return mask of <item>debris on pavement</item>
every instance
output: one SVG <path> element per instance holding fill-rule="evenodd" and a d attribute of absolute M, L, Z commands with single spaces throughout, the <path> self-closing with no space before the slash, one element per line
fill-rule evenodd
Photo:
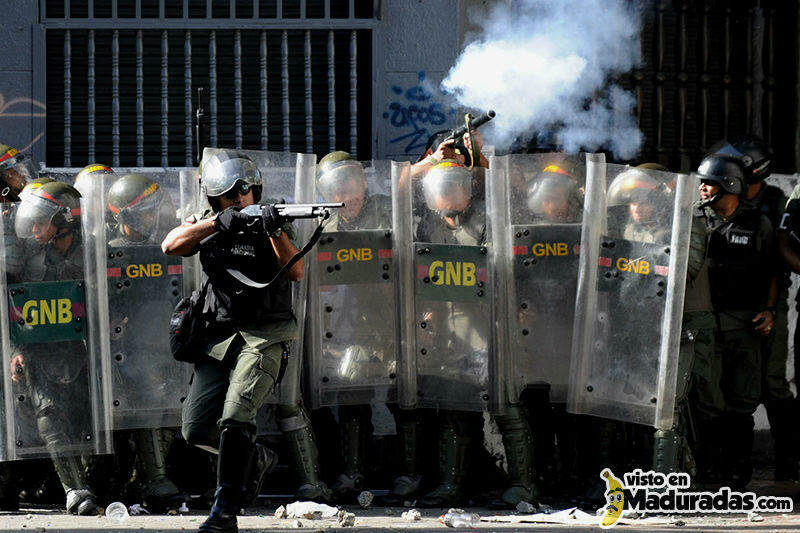
<path fill-rule="evenodd" d="M 332 518 L 336 516 L 339 510 L 335 507 L 310 501 L 297 501 L 286 506 L 286 516 L 289 518 L 303 518 L 313 520 L 324 518 Z"/>
<path fill-rule="evenodd" d="M 361 507 L 365 509 L 369 508 L 372 503 L 374 498 L 374 494 L 369 491 L 362 491 L 358 497 L 358 502 Z"/>
<path fill-rule="evenodd" d="M 421 512 L 415 509 L 410 510 L 402 513 L 401 518 L 407 521 L 417 521 L 421 520 Z"/>

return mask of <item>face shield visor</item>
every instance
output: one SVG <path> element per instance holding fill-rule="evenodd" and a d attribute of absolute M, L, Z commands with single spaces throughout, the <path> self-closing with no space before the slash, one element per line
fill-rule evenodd
<path fill-rule="evenodd" d="M 202 163 L 201 178 L 201 187 L 204 194 L 209 197 L 218 197 L 223 195 L 234 187 L 239 180 L 251 186 L 261 186 L 262 178 L 259 169 L 253 161 L 243 158 L 236 158 L 221 160 L 218 155 L 214 155 L 206 162 Z"/>
<path fill-rule="evenodd" d="M 577 219 L 580 208 L 580 191 L 577 183 L 572 178 L 549 175 L 545 174 L 544 176 L 534 181 L 528 188 L 527 205 L 530 212 L 539 219 L 557 223 L 565 223 L 572 222 Z"/>
<path fill-rule="evenodd" d="M 318 187 L 321 194 L 327 202 L 341 201 L 348 202 L 344 199 L 336 200 L 336 197 L 350 196 L 350 200 L 358 200 L 354 196 L 358 193 L 359 185 L 364 184 L 360 188 L 362 197 L 366 188 L 365 184 L 366 180 L 366 176 L 362 166 L 358 161 L 350 160 L 345 160 L 330 164 L 325 166 L 325 170 L 319 174 L 318 181 Z"/>
<path fill-rule="evenodd" d="M 621 209 L 627 207 L 629 217 L 633 222 L 643 224 L 650 223 L 656 220 L 661 212 L 667 207 L 670 200 L 667 187 L 654 178 L 639 170 L 633 169 L 622 173 L 614 180 L 608 190 L 607 197 L 607 207 Z"/>
<path fill-rule="evenodd" d="M 443 162 L 437 165 L 426 174 L 422 181 L 422 186 L 427 207 L 445 217 L 452 217 L 458 215 L 468 207 L 471 198 L 472 174 L 468 169 L 456 163 Z"/>
<path fill-rule="evenodd" d="M 155 184 L 146 192 L 146 194 L 134 202 L 123 208 L 119 209 L 109 204 L 109 209 L 124 231 L 126 226 L 138 235 L 132 235 L 127 231 L 126 236 L 139 240 L 146 240 L 158 232 L 164 225 L 166 216 L 171 210 L 166 192 Z"/>
<path fill-rule="evenodd" d="M 38 174 L 32 161 L 22 154 L 18 154 L 0 164 L 0 196 L 5 197 L 11 193 L 19 195 L 27 183 L 37 178 Z"/>
<path fill-rule="evenodd" d="M 34 236 L 34 226 L 41 228 L 50 224 L 55 216 L 65 209 L 54 201 L 50 200 L 31 192 L 25 194 L 22 203 L 21 201 L 16 213 L 15 222 L 15 231 L 17 236 L 21 238 L 29 238 Z"/>

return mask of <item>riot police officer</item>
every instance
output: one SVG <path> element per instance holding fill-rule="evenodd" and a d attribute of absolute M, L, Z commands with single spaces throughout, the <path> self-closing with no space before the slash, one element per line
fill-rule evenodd
<path fill-rule="evenodd" d="M 14 211 L 10 203 L 19 201 L 19 196 L 27 184 L 38 178 L 33 162 L 27 157 L 8 145 L 0 144 L 0 202 L 5 223 L 4 228 L 4 236 L 6 252 L 6 268 L 7 274 L 13 277 L 20 272 L 26 256 L 34 252 L 25 249 L 33 243 L 24 242 L 16 236 L 14 230 Z"/>
<path fill-rule="evenodd" d="M 35 168 L 29 158 L 19 153 L 16 149 L 4 144 L 0 144 L 0 201 L 4 223 L 3 245 L 5 249 L 6 271 L 12 276 L 16 275 L 22 267 L 25 244 L 19 240 L 14 233 L 13 212 L 10 202 L 18 200 L 21 193 L 27 182 L 36 178 Z M 16 486 L 16 476 L 12 474 L 11 466 L 5 464 L 0 464 L 0 510 L 8 510 L 13 511 L 18 509 L 18 494 Z"/>
<path fill-rule="evenodd" d="M 35 413 L 38 432 L 52 458 L 55 468 L 66 494 L 66 509 L 73 514 L 95 514 L 99 509 L 94 495 L 86 483 L 85 458 L 74 455 L 71 449 L 85 440 L 85 435 L 92 435 L 86 346 L 83 340 L 72 340 L 57 343 L 26 343 L 17 347 L 17 352 L 12 361 L 13 381 L 26 387 Z M 80 230 L 80 193 L 65 183 L 51 182 L 25 192 L 16 215 L 15 228 L 17 236 L 24 239 L 34 239 L 41 248 L 39 252 L 28 260 L 20 277 L 21 282 L 51 282 L 69 280 L 82 280 L 84 275 L 82 242 Z"/>
<path fill-rule="evenodd" d="M 788 289 L 791 284 L 788 270 L 782 267 L 778 272 L 778 295 L 775 322 L 772 333 L 763 339 L 764 366 L 762 378 L 762 402 L 765 406 L 774 443 L 775 462 L 774 473 L 776 480 L 798 480 L 797 454 L 795 450 L 794 407 L 794 398 L 786 378 L 786 360 L 788 356 Z M 729 141 L 721 141 L 711 148 L 710 153 L 726 154 L 738 158 L 744 166 L 747 188 L 745 203 L 766 215 L 773 227 L 778 230 L 787 199 L 781 188 L 764 182 L 772 173 L 774 161 L 772 151 L 766 143 L 756 138 L 743 138 Z"/>
<path fill-rule="evenodd" d="M 298 261 L 268 287 L 256 288 L 274 278 L 298 251 L 291 239 L 294 234 L 292 226 L 281 217 L 273 206 L 265 206 L 260 221 L 244 213 L 241 209 L 260 201 L 262 180 L 258 168 L 250 158 L 236 154 L 215 154 L 202 162 L 200 172 L 202 189 L 213 210 L 189 218 L 169 233 L 161 245 L 165 253 L 173 255 L 199 254 L 207 289 L 204 316 L 207 321 L 205 354 L 198 354 L 191 387 L 183 408 L 183 435 L 187 442 L 218 452 L 218 486 L 210 515 L 198 530 L 212 532 L 238 532 L 236 515 L 245 502 L 245 492 L 256 495 L 261 480 L 275 462 L 275 454 L 263 446 L 255 447 L 256 413 L 280 378 L 289 354 L 289 343 L 297 337 L 297 324 L 291 308 L 290 281 L 300 281 L 303 275 L 303 261 Z"/>
<path fill-rule="evenodd" d="M 542 169 L 541 175 L 526 182 L 526 195 L 525 200 L 528 210 L 539 220 L 554 223 L 573 223 L 580 220 L 583 199 L 580 184 L 570 172 L 557 164 L 549 164 Z"/>
<path fill-rule="evenodd" d="M 446 160 L 433 166 L 420 181 L 428 210 L 424 212 L 417 228 L 416 242 L 484 246 L 487 240 L 484 201 L 473 194 L 472 186 L 473 174 L 467 168 L 452 160 Z M 473 412 L 441 409 L 439 413 L 439 486 L 420 500 L 422 506 L 437 507 L 460 502 L 463 498 L 467 469 L 467 452 L 472 442 L 481 435 L 482 420 L 479 412 Z M 522 501 L 533 501 L 537 494 L 533 479 L 532 437 L 522 406 L 518 404 L 509 404 L 493 415 L 501 433 L 506 454 L 510 485 L 501 496 L 504 504 L 513 506 Z M 477 341 L 470 337 L 476 333 L 474 323 L 469 325 L 470 317 L 466 314 L 452 320 L 447 331 L 452 345 L 461 345 L 467 350 Z M 465 358 L 471 355 L 465 352 L 460 355 Z M 470 386 L 461 381 L 457 386 Z M 455 385 L 442 383 L 442 387 Z M 467 393 L 467 397 L 478 394 Z M 459 324 L 462 319 L 467 322 Z"/>
<path fill-rule="evenodd" d="M 345 207 L 337 211 L 325 227 L 326 232 L 339 232 L 391 228 L 391 198 L 381 194 L 367 194 L 368 184 L 363 166 L 345 151 L 335 151 L 328 154 L 319 161 L 317 173 L 317 188 L 327 202 L 343 202 Z M 363 488 L 366 453 L 373 431 L 372 420 L 372 409 L 370 404 L 359 404 L 345 392 L 338 395 L 342 401 L 338 408 L 338 414 L 343 456 L 343 471 L 332 486 L 335 495 L 340 499 L 351 496 Z M 342 358 L 351 358 L 349 367 L 357 370 L 359 366 L 369 364 L 365 346 L 353 345 L 347 348 Z M 352 298 L 358 299 L 358 288 L 342 288 L 344 295 L 350 294 Z M 369 322 L 375 318 L 361 314 L 362 327 L 370 327 Z M 386 359 L 394 360 L 394 353 L 380 353 L 384 363 Z M 347 328 L 359 327 L 351 323 L 341 325 Z M 347 302 L 349 306 L 359 302 Z"/>
<path fill-rule="evenodd" d="M 0 197 L 5 201 L 15 201 L 26 184 L 39 176 L 31 159 L 12 147 L 4 144 L 0 144 Z"/>
<path fill-rule="evenodd" d="M 668 231 L 658 224 L 663 215 L 664 208 L 671 205 L 667 199 L 671 194 L 667 184 L 656 179 L 648 170 L 666 171 L 666 167 L 650 163 L 646 163 L 638 167 L 627 170 L 618 175 L 609 186 L 607 196 L 607 205 L 614 218 L 609 221 L 610 232 L 622 232 L 622 237 L 629 240 L 652 243 L 665 241 L 668 237 Z"/>
<path fill-rule="evenodd" d="M 721 474 L 733 487 L 742 488 L 750 481 L 752 474 L 753 414 L 761 400 L 762 336 L 768 336 L 773 327 L 777 294 L 777 279 L 775 273 L 775 246 L 772 227 L 767 217 L 743 202 L 746 180 L 744 167 L 739 159 L 725 155 L 710 155 L 702 161 L 697 171 L 703 203 L 703 217 L 708 229 L 709 276 L 712 302 L 718 329 L 715 350 L 721 362 L 721 386 L 725 403 L 725 409 L 721 423 L 724 458 L 728 471 Z"/>
<path fill-rule="evenodd" d="M 109 307 L 112 323 L 124 323 L 120 333 L 112 332 L 112 354 L 129 354 L 128 360 L 115 366 L 119 371 L 115 374 L 114 384 L 115 394 L 121 397 L 128 411 L 151 408 L 155 412 L 164 407 L 164 396 L 178 387 L 183 388 L 180 374 L 176 375 L 176 363 L 167 352 L 166 326 L 174 301 L 168 298 L 168 293 L 162 289 L 136 294 L 135 298 L 127 291 L 110 291 Z M 106 206 L 112 218 L 114 232 L 108 237 L 110 251 L 134 255 L 141 246 L 159 244 L 169 229 L 174 226 L 176 217 L 174 208 L 167 192 L 152 180 L 140 174 L 128 174 L 118 179 L 110 186 Z M 132 429 L 127 437 L 135 444 L 138 476 L 144 502 L 152 509 L 163 510 L 178 507 L 182 501 L 182 494 L 167 475 L 165 459 L 174 435 L 171 430 L 155 427 L 149 430 L 145 424 L 157 424 L 162 416 L 154 414 L 155 419 L 126 420 L 122 415 L 119 422 L 122 427 L 137 427 L 143 429 Z M 116 175 L 107 167 L 95 165 L 100 168 L 87 167 L 90 171 L 102 173 L 102 177 Z M 150 286 L 145 283 L 136 283 L 135 292 Z M 159 258 L 147 256 L 145 260 L 152 263 Z M 154 392 L 151 384 L 159 384 Z M 159 278 L 168 282 L 166 275 Z M 162 335 L 156 333 L 159 326 Z"/>

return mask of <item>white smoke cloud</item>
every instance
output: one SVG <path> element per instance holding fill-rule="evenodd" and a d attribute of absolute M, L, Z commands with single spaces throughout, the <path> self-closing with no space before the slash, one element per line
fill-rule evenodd
<path fill-rule="evenodd" d="M 462 106 L 481 110 L 492 109 L 498 111 L 487 136 L 498 146 L 506 146 L 519 136 L 534 132 L 553 133 L 565 150 L 608 148 L 623 159 L 634 157 L 643 140 L 633 114 L 635 98 L 610 80 L 615 76 L 629 71 L 640 63 L 640 13 L 629 0 L 515 0 L 511 2 L 498 2 L 486 18 L 477 22 L 480 29 L 474 41 L 467 45 L 441 85 L 444 91 L 453 95 Z"/>

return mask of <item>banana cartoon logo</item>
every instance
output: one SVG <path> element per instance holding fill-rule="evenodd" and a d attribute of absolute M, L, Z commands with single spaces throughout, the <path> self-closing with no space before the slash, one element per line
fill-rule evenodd
<path fill-rule="evenodd" d="M 605 508 L 606 512 L 602 517 L 600 524 L 603 529 L 607 529 L 613 527 L 619 519 L 624 509 L 624 488 L 620 480 L 614 476 L 610 469 L 605 468 L 599 476 L 606 482 L 607 490 L 605 494 L 608 503 Z"/>

